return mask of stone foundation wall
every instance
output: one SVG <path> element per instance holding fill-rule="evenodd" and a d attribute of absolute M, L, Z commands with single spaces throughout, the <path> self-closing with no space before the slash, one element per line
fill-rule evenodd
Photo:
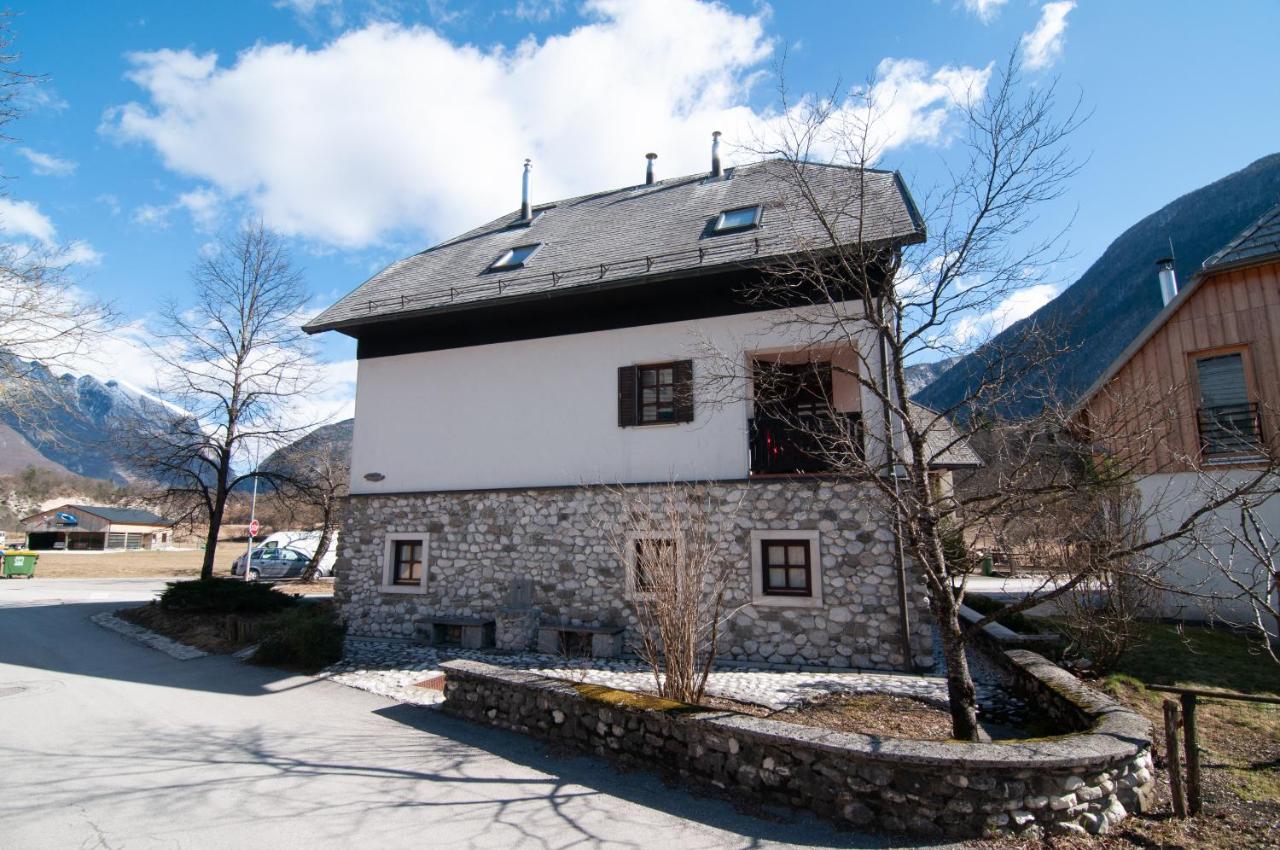
<path fill-rule="evenodd" d="M 415 620 L 427 616 L 495 616 L 502 608 L 513 580 L 531 578 L 542 622 L 564 622 L 588 626 L 621 625 L 633 631 L 637 620 L 626 590 L 625 568 L 609 543 L 624 500 L 608 486 L 493 491 L 351 496 L 344 521 L 335 595 L 352 635 L 412 637 Z M 736 611 L 724 636 L 721 655 L 736 660 L 812 666 L 902 669 L 912 665 L 902 654 L 891 533 L 875 507 L 880 501 L 872 485 L 799 478 L 757 482 L 716 482 L 696 485 L 700 505 L 710 505 L 712 532 L 725 541 L 723 552 L 734 564 L 726 605 Z M 750 532 L 754 529 L 818 531 L 820 536 L 823 607 L 813 608 L 751 606 Z M 388 532 L 429 533 L 428 581 L 424 594 L 392 594 L 381 591 L 385 537 Z M 910 588 L 913 655 L 918 663 L 931 664 L 931 637 L 924 586 L 913 575 Z"/>
<path fill-rule="evenodd" d="M 1154 801 L 1150 728 L 1144 719 L 1095 693 L 1073 710 L 1090 717 L 1088 730 L 1055 738 L 1003 744 L 967 744 L 868 737 L 694 707 L 642 695 L 545 677 L 470 661 L 445 662 L 445 711 L 466 719 L 524 733 L 649 769 L 658 769 L 734 799 L 804 809 L 844 825 L 958 838 L 1010 832 L 1030 837 L 1051 833 L 1104 833 L 1130 812 L 1148 810 Z M 1031 652 L 1014 661 L 1028 678 L 1038 678 L 1051 669 L 1072 677 Z M 1057 681 L 1045 684 L 1046 701 L 1072 700 Z"/>

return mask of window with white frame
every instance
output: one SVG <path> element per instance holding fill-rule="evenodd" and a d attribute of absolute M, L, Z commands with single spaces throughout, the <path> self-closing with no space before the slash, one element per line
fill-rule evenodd
<path fill-rule="evenodd" d="M 637 532 L 629 536 L 627 546 L 627 590 L 630 596 L 651 597 L 675 576 L 678 568 L 679 550 L 677 538 L 661 532 Z"/>
<path fill-rule="evenodd" d="M 426 591 L 428 574 L 429 535 L 425 533 L 388 533 L 384 553 L 381 591 L 385 593 L 422 593 Z"/>
<path fill-rule="evenodd" d="M 820 533 L 815 530 L 752 530 L 751 535 L 752 603 L 756 605 L 780 607 L 818 607 L 822 606 L 822 564 L 820 548 Z"/>

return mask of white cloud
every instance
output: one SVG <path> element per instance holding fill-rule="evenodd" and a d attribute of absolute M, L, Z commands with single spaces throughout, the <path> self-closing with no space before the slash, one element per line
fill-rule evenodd
<path fill-rule="evenodd" d="M 49 154 L 37 151 L 27 147 L 20 147 L 18 151 L 31 165 L 33 172 L 38 175 L 68 176 L 74 173 L 78 166 L 76 162 Z"/>
<path fill-rule="evenodd" d="M 46 246 L 52 245 L 56 238 L 56 229 L 51 219 L 40 211 L 35 203 L 7 198 L 0 198 L 0 231 L 12 237 L 32 239 Z"/>
<path fill-rule="evenodd" d="M 1008 0 L 962 0 L 962 4 L 965 10 L 979 18 L 984 24 L 994 20 L 999 14 L 1002 7 Z"/>
<path fill-rule="evenodd" d="M 1067 24 L 1067 16 L 1076 6 L 1075 0 L 1060 0 L 1056 2 L 1045 3 L 1041 9 L 1040 18 L 1032 31 L 1023 35 L 1021 42 L 1021 49 L 1023 53 L 1023 66 L 1030 70 L 1043 70 L 1053 65 L 1060 57 L 1064 47 Z"/>
<path fill-rule="evenodd" d="M 58 253 L 56 261 L 60 264 L 83 266 L 101 264 L 102 254 L 84 240 L 76 240 L 67 245 Z"/>
<path fill-rule="evenodd" d="M 560 14 L 564 8 L 564 0 L 519 0 L 505 13 L 521 20 L 538 23 L 543 23 Z"/>
<path fill-rule="evenodd" d="M 210 232 L 217 229 L 222 217 L 222 198 L 216 191 L 207 187 L 199 187 L 193 190 L 182 193 L 170 204 L 143 204 L 134 209 L 132 220 L 138 225 L 158 229 L 168 228 L 170 216 L 178 210 L 187 210 L 196 229 L 203 232 Z"/>
<path fill-rule="evenodd" d="M 959 318 L 952 329 L 952 335 L 959 346 L 970 346 L 983 342 L 1016 322 L 1029 316 L 1054 299 L 1058 293 L 1058 287 L 1052 284 L 1037 284 L 1012 292 L 991 309 L 979 315 L 970 315 Z"/>
<path fill-rule="evenodd" d="M 443 238 L 517 206 L 522 160 L 533 157 L 535 202 L 640 181 L 646 150 L 657 150 L 662 176 L 706 170 L 711 130 L 723 130 L 728 141 L 750 139 L 752 130 L 776 118 L 748 107 L 749 90 L 774 50 L 764 27 L 768 13 L 737 15 L 719 4 L 666 0 L 635 4 L 612 0 L 590 0 L 583 9 L 590 22 L 540 42 L 530 39 L 511 50 L 455 44 L 431 29 L 378 22 L 350 32 L 315 50 L 288 44 L 258 44 L 221 66 L 215 54 L 162 50 L 131 55 L 130 79 L 142 88 L 146 99 L 111 109 L 102 124 L 107 133 L 153 146 L 169 169 L 205 182 L 227 200 L 243 200 L 274 229 L 333 245 L 355 247 L 378 244 L 393 234 L 416 241 Z M 949 87 L 985 79 L 985 71 L 963 68 L 931 69 L 919 62 L 888 60 L 879 69 L 887 98 L 886 146 L 938 139 L 951 99 Z"/>

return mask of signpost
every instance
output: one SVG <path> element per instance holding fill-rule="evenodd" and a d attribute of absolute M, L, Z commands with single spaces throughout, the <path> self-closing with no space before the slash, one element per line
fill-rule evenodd
<path fill-rule="evenodd" d="M 253 476 L 253 482 L 250 513 L 251 517 L 248 529 L 249 534 L 244 566 L 244 581 L 248 582 L 252 580 L 251 573 L 253 546 L 254 539 L 260 529 L 260 525 L 256 517 L 256 503 L 257 483 L 256 466 Z"/>

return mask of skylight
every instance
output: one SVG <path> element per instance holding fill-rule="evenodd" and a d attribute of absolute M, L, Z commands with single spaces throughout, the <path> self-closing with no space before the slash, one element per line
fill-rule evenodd
<path fill-rule="evenodd" d="M 758 226 L 762 212 L 762 207 L 758 205 L 732 209 L 721 212 L 717 218 L 713 227 L 713 231 L 719 233 L 742 230 Z"/>
<path fill-rule="evenodd" d="M 505 270 L 521 268 L 537 251 L 541 246 L 541 242 L 515 247 L 504 252 L 489 266 L 489 270 Z"/>

